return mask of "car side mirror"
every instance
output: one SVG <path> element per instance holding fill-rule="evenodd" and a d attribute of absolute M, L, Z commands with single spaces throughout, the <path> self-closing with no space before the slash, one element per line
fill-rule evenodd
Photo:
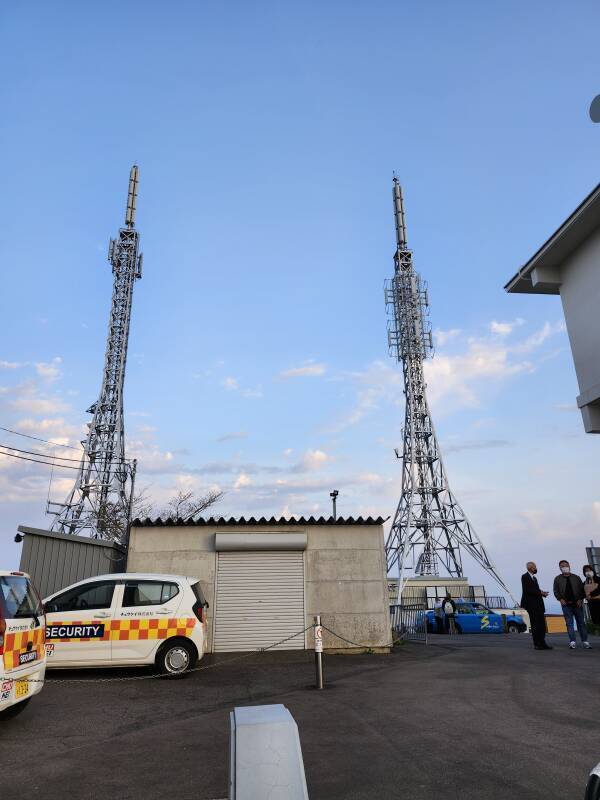
<path fill-rule="evenodd" d="M 590 773 L 586 787 L 585 797 L 584 800 L 600 800 L 600 764 L 599 762 Z"/>
<path fill-rule="evenodd" d="M 204 603 L 204 607 L 208 609 L 210 607 L 208 601 L 205 601 Z"/>

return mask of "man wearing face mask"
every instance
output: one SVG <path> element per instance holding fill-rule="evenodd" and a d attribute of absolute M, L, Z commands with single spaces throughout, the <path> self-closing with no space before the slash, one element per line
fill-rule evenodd
<path fill-rule="evenodd" d="M 553 649 L 545 642 L 545 611 L 544 598 L 548 596 L 548 591 L 541 591 L 536 577 L 537 569 L 535 562 L 529 561 L 526 566 L 527 570 L 522 576 L 522 594 L 521 605 L 529 614 L 533 644 L 536 650 L 548 650 Z"/>
<path fill-rule="evenodd" d="M 584 617 L 583 602 L 585 595 L 583 583 L 578 575 L 573 575 L 570 570 L 569 562 L 565 560 L 560 560 L 559 565 L 561 572 L 555 579 L 553 589 L 555 597 L 561 604 L 567 627 L 570 649 L 575 649 L 576 645 L 574 626 L 575 619 L 578 631 L 584 648 L 590 649 Z"/>

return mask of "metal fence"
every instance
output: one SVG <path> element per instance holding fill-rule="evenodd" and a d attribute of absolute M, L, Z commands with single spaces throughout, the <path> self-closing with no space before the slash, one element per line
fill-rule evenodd
<path fill-rule="evenodd" d="M 423 603 L 430 609 L 434 609 L 436 601 L 443 599 L 448 591 L 454 600 L 461 599 L 468 602 L 475 602 L 480 603 L 491 609 L 507 608 L 506 598 L 502 596 L 487 595 L 483 586 L 473 586 L 462 584 L 461 585 L 439 586 L 404 586 L 402 593 L 402 604 L 410 606 Z M 397 579 L 388 579 L 389 601 L 391 605 L 396 604 L 398 587 Z"/>
<path fill-rule="evenodd" d="M 415 604 L 390 605 L 390 611 L 392 635 L 394 640 L 417 641 L 427 643 L 426 604 L 422 603 L 413 603 Z"/>

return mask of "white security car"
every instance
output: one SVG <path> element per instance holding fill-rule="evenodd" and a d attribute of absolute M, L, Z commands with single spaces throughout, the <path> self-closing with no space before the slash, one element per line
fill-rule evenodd
<path fill-rule="evenodd" d="M 44 645 L 44 634 L 45 622 L 41 602 L 26 573 L 14 571 L 0 571 L 0 719 L 18 714 L 26 707 L 32 697 L 43 689 L 46 663 Z"/>
<path fill-rule="evenodd" d="M 206 634 L 206 603 L 197 578 L 172 575 L 124 573 L 99 576 L 81 581 L 45 598 L 47 664 L 49 668 L 155 665 L 160 673 L 175 675 L 186 672 L 204 655 Z"/>

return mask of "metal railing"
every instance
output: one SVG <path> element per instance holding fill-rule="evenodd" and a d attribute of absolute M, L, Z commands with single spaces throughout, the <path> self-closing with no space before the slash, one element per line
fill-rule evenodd
<path fill-rule="evenodd" d="M 426 614 L 427 608 L 425 603 L 414 603 L 412 604 L 390 605 L 390 616 L 392 636 L 395 641 L 401 640 L 408 641 L 419 641 L 427 643 L 427 633 Z"/>
<path fill-rule="evenodd" d="M 425 587 L 405 586 L 402 592 L 402 604 L 409 606 L 416 604 L 425 604 L 427 608 L 434 609 L 436 601 L 444 599 L 448 590 L 455 601 L 462 599 L 467 602 L 476 602 L 491 608 L 508 608 L 505 596 L 493 596 L 476 590 L 480 587 L 462 585 L 459 587 L 428 587 L 431 592 L 428 596 Z M 388 579 L 388 588 L 390 605 L 397 604 L 397 581 Z"/>

